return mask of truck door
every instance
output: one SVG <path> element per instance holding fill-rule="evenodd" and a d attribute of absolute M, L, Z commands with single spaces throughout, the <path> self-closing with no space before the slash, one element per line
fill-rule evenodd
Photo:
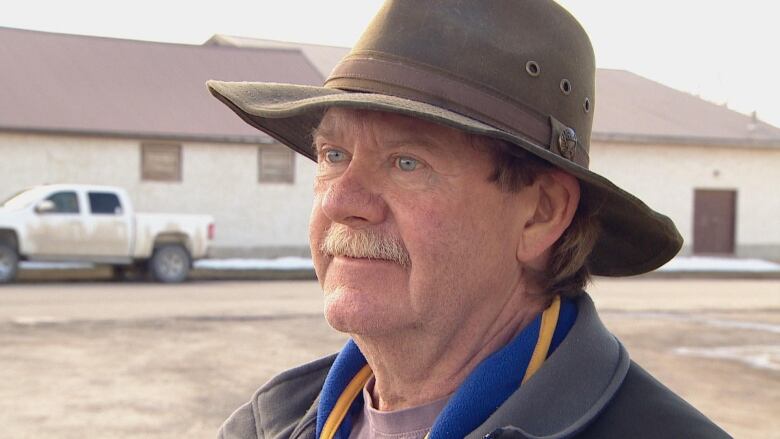
<path fill-rule="evenodd" d="M 86 236 L 85 243 L 89 248 L 90 255 L 98 257 L 105 257 L 107 261 L 126 259 L 130 256 L 130 214 L 126 210 L 116 193 L 105 191 L 87 191 L 87 201 L 89 205 L 89 213 L 85 222 L 85 230 Z"/>
<path fill-rule="evenodd" d="M 32 251 L 31 256 L 51 256 L 66 257 L 83 255 L 82 241 L 84 237 L 84 230 L 81 215 L 81 209 L 77 193 L 73 191 L 59 191 L 51 194 L 41 201 L 50 201 L 49 208 L 44 210 L 36 210 L 28 230 L 28 235 Z"/>

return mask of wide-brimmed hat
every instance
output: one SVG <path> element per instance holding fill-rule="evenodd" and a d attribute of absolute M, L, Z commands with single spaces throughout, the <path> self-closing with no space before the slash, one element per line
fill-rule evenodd
<path fill-rule="evenodd" d="M 351 52 L 337 65 L 322 87 L 269 83 L 208 81 L 210 91 L 249 124 L 267 133 L 308 158 L 316 160 L 311 134 L 328 108 L 337 106 L 404 114 L 478 134 L 502 139 L 547 161 L 577 177 L 589 204 L 596 206 L 601 232 L 587 264 L 594 275 L 621 276 L 640 274 L 661 266 L 678 252 L 683 241 L 671 220 L 603 177 L 588 170 L 590 137 L 595 103 L 595 64 L 592 46 L 584 30 L 572 16 L 552 0 L 390 0 L 386 2 Z"/>

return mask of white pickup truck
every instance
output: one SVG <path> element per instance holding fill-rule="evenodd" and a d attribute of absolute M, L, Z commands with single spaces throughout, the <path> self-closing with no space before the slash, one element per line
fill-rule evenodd
<path fill-rule="evenodd" d="M 180 282 L 186 279 L 194 260 L 206 257 L 210 242 L 214 237 L 214 219 L 207 215 L 154 214 L 135 213 L 126 191 L 117 187 L 84 185 L 58 184 L 39 186 L 20 192 L 0 205 L 0 283 L 11 282 L 15 277 L 20 260 L 85 262 L 113 265 L 117 274 L 131 267 L 149 275 L 161 282 Z"/>

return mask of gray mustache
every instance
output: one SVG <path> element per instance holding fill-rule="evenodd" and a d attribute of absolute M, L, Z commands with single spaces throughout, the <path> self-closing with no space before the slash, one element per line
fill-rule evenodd
<path fill-rule="evenodd" d="M 320 247 L 322 253 L 332 256 L 345 256 L 355 258 L 361 258 L 392 261 L 407 269 L 411 264 L 409 255 L 405 247 L 399 239 L 385 236 L 368 229 L 350 229 L 342 225 L 334 225 L 329 228 Z"/>

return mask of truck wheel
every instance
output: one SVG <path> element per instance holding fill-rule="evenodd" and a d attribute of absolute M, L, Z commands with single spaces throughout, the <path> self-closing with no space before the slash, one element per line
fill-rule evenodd
<path fill-rule="evenodd" d="M 5 283 L 9 283 L 13 281 L 17 272 L 19 260 L 19 256 L 14 248 L 6 244 L 0 243 L 0 284 Z"/>
<path fill-rule="evenodd" d="M 191 264 L 191 259 L 187 250 L 180 245 L 175 245 L 168 244 L 156 248 L 149 262 L 149 271 L 155 281 L 166 283 L 177 283 L 182 282 L 187 278 Z"/>

